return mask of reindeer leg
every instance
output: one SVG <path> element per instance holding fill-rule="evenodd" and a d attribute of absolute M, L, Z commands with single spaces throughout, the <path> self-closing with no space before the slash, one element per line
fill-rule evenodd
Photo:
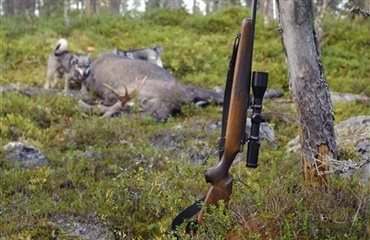
<path fill-rule="evenodd" d="M 106 106 L 102 104 L 98 104 L 97 107 L 101 114 L 102 113 L 103 115 L 107 110 L 108 112 L 108 109 L 112 106 Z"/>
<path fill-rule="evenodd" d="M 104 113 L 101 117 L 102 118 L 106 118 L 110 117 L 116 113 L 117 113 L 121 112 L 123 107 L 122 102 L 116 102 L 115 104 L 109 107 L 106 107 L 106 109 Z"/>

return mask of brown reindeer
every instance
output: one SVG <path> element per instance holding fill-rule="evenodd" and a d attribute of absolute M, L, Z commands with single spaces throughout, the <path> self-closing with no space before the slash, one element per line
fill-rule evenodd
<path fill-rule="evenodd" d="M 112 107 L 100 107 L 105 112 L 103 116 L 107 117 L 120 110 L 130 111 L 130 107 L 134 105 L 132 100 L 135 96 L 140 114 L 145 115 L 150 115 L 160 120 L 164 120 L 169 116 L 179 111 L 182 104 L 191 102 L 201 104 L 211 101 L 217 104 L 223 104 L 223 95 L 213 91 L 188 85 L 181 84 L 168 72 L 164 69 L 147 61 L 126 59 L 121 58 L 114 54 L 105 54 L 98 58 L 93 64 L 91 69 L 91 73 L 87 79 L 87 86 L 90 91 L 103 100 L 104 104 Z M 119 95 L 124 91 L 125 95 Z M 137 80 L 142 80 L 139 84 Z"/>

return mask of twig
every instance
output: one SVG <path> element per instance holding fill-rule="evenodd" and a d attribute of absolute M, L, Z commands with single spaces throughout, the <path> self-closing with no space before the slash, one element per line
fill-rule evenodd
<path fill-rule="evenodd" d="M 370 16 L 370 11 L 366 10 L 367 9 L 362 9 L 358 7 L 350 5 L 349 3 L 346 3 L 345 7 L 349 8 L 349 11 L 354 14 L 361 14 L 365 19 Z"/>

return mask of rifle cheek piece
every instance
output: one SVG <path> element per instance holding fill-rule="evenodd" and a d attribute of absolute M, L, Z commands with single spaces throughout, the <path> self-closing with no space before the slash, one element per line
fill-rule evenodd
<path fill-rule="evenodd" d="M 265 121 L 265 117 L 261 114 L 263 97 L 267 88 L 268 77 L 268 73 L 264 72 L 253 72 L 252 88 L 254 96 L 253 103 L 251 107 L 253 111 L 251 119 L 251 130 L 250 137 L 248 138 L 247 161 L 246 166 L 250 168 L 256 168 L 258 165 L 258 157 L 260 145 L 259 136 L 260 123 Z"/>

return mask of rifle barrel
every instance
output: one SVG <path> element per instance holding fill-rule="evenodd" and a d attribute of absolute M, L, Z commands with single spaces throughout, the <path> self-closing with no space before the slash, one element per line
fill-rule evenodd
<path fill-rule="evenodd" d="M 251 8 L 251 13 L 252 11 L 251 17 L 252 21 L 254 21 L 255 23 L 256 17 L 257 2 L 257 0 L 253 0 Z"/>

